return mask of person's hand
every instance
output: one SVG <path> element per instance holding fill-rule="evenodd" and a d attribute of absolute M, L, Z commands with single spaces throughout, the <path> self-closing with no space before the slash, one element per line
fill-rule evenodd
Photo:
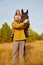
<path fill-rule="evenodd" d="M 28 19 L 25 19 L 24 23 L 27 23 L 28 21 Z"/>

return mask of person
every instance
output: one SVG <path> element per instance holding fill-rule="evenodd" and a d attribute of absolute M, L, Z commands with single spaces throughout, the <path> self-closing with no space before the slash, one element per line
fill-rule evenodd
<path fill-rule="evenodd" d="M 18 49 L 19 47 L 19 53 L 20 61 L 20 65 L 24 65 L 24 50 L 25 42 L 26 38 L 24 33 L 24 29 L 23 29 L 25 24 L 28 22 L 28 19 L 24 20 L 24 22 L 23 23 L 19 23 L 19 16 L 14 16 L 15 21 L 12 23 L 12 28 L 14 33 L 13 44 L 13 52 L 12 61 L 12 65 L 13 65 L 17 64 L 16 60 L 17 62 L 16 58 Z M 18 12 L 19 12 L 19 11 L 18 10 Z"/>
<path fill-rule="evenodd" d="M 21 17 L 20 10 L 16 10 L 14 18 L 14 22 L 15 21 L 17 21 L 18 19 L 16 20 L 17 16 L 19 18 L 19 23 L 20 23 Z M 13 30 L 12 28 L 11 35 L 12 40 L 13 42 L 14 32 L 13 34 Z"/>
<path fill-rule="evenodd" d="M 19 19 L 19 23 L 21 19 L 21 17 L 20 10 L 16 10 L 15 14 L 14 19 L 16 22 L 16 17 L 20 18 Z"/>

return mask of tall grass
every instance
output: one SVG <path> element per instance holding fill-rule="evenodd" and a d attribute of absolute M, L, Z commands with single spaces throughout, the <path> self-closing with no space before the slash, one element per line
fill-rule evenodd
<path fill-rule="evenodd" d="M 35 41 L 37 42 L 28 43 L 30 44 L 26 45 L 26 49 L 25 62 L 26 65 L 43 65 L 43 41 Z M 7 44 L 9 43 L 3 43 L 5 44 L 0 44 L 0 65 L 12 65 L 12 46 L 13 48 L 12 43 Z M 19 65 L 19 63 L 17 64 Z"/>

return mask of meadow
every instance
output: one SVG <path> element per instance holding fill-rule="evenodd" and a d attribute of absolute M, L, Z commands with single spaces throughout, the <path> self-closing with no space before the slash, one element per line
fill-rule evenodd
<path fill-rule="evenodd" d="M 26 49 L 25 62 L 26 65 L 43 65 L 43 41 L 33 41 L 35 42 L 27 43 L 26 45 Z M 0 65 L 12 65 L 12 56 L 13 44 L 11 43 L 0 43 Z"/>

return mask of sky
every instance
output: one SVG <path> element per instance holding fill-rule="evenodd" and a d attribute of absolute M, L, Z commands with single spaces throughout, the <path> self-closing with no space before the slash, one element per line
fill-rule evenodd
<path fill-rule="evenodd" d="M 30 21 L 30 28 L 34 31 L 40 34 L 43 32 L 43 0 L 0 0 L 0 29 L 2 27 L 2 23 L 3 25 L 6 21 L 8 24 L 8 26 L 9 24 L 11 28 L 11 23 L 12 23 L 14 19 L 13 18 L 16 10 L 19 9 L 19 10 L 24 9 L 24 13 L 28 8 L 28 13 Z"/>

